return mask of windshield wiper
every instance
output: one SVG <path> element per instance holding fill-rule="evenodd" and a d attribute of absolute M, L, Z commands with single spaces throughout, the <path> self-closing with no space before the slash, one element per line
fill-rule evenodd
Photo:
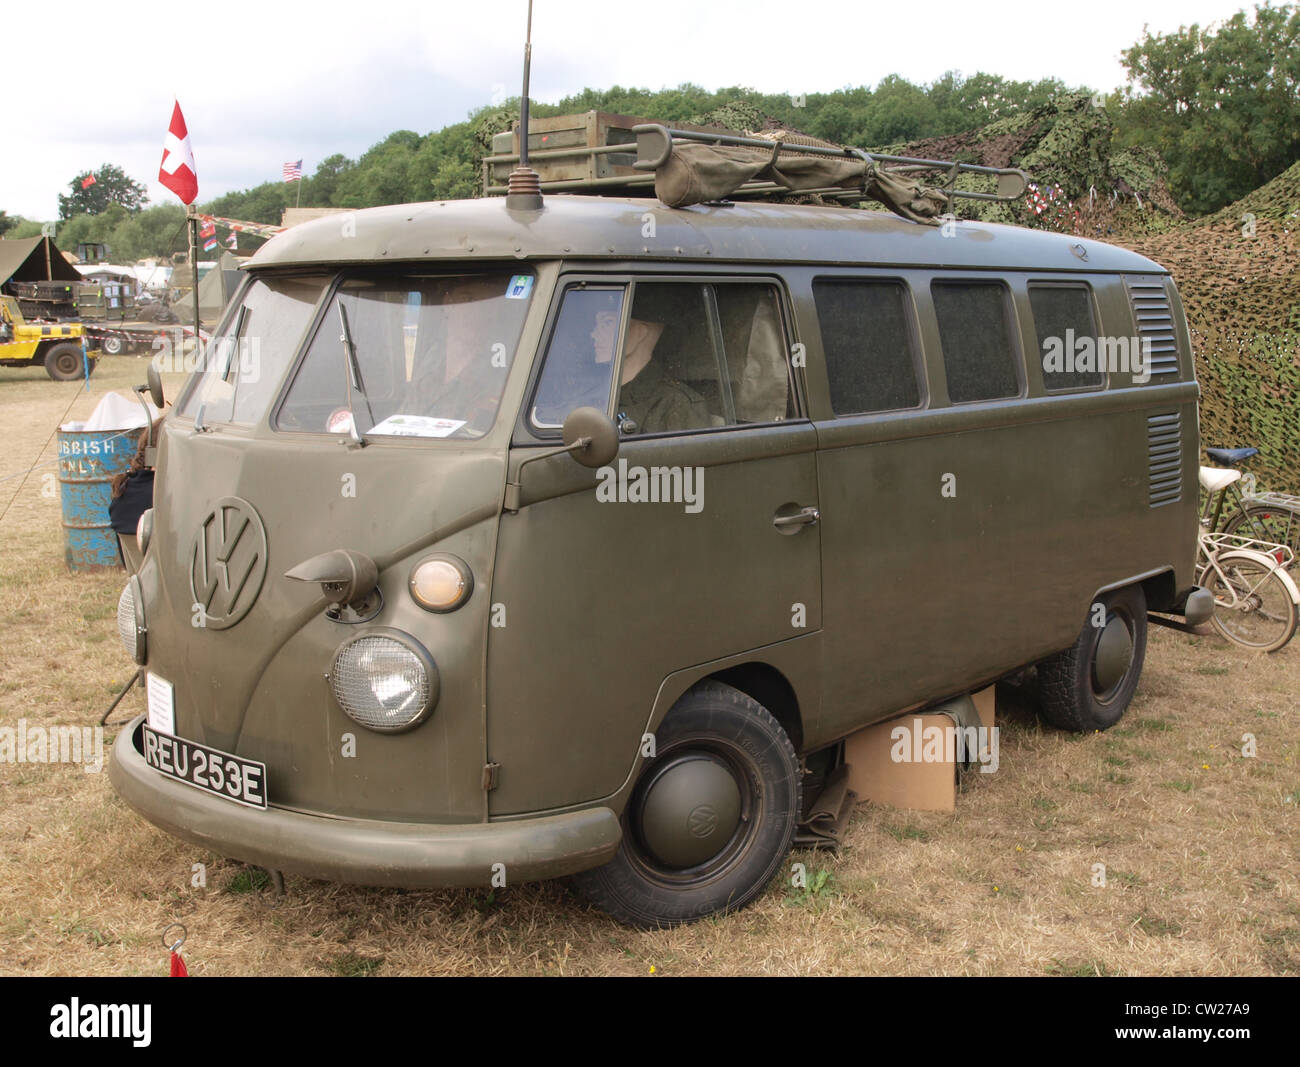
<path fill-rule="evenodd" d="M 347 405 L 350 418 L 350 428 L 352 439 L 360 445 L 366 445 L 365 437 L 357 429 L 355 413 L 352 400 L 352 390 L 355 388 L 365 402 L 369 420 L 367 430 L 373 427 L 375 421 L 370 403 L 365 390 L 345 307 L 340 299 L 337 306 L 342 330 L 340 339 L 343 345 L 348 384 Z"/>

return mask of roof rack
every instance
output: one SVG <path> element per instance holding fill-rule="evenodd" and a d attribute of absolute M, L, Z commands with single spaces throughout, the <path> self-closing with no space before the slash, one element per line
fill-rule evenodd
<path fill-rule="evenodd" d="M 788 138 L 766 138 L 671 128 L 649 122 L 632 128 L 637 135 L 638 161 L 633 165 L 638 170 L 654 172 L 667 163 L 676 144 L 680 142 L 759 149 L 770 153 L 773 161 L 782 155 L 808 155 L 839 159 L 858 160 L 881 167 L 894 174 L 942 173 L 932 186 L 950 202 L 955 197 L 1004 203 L 1018 200 L 1026 191 L 1030 177 L 1018 168 L 999 168 L 967 163 L 874 153 L 859 148 L 831 146 L 796 134 Z M 997 192 L 983 192 L 955 188 L 955 180 L 962 173 L 997 178 Z M 815 193 L 842 199 L 863 199 L 861 190 L 830 186 L 821 189 L 798 188 L 798 194 Z M 761 194 L 767 192 L 790 193 L 790 189 L 772 182 L 755 182 L 742 185 L 736 193 Z"/>
<path fill-rule="evenodd" d="M 1024 196 L 1030 178 L 1021 169 L 868 152 L 857 148 L 836 146 L 801 135 L 758 137 L 698 127 L 672 127 L 627 116 L 595 112 L 535 120 L 529 135 L 529 163 L 540 172 L 542 192 L 582 192 L 614 195 L 655 196 L 656 179 L 684 145 L 746 150 L 758 161 L 765 155 L 767 175 L 738 182 L 724 192 L 727 198 L 758 198 L 777 195 L 815 195 L 825 199 L 852 202 L 881 197 L 863 190 L 877 175 L 885 185 L 911 184 L 950 211 L 954 198 L 1007 203 Z M 506 132 L 493 137 L 493 153 L 483 159 L 483 190 L 486 196 L 505 194 L 510 167 L 519 161 L 517 132 Z M 994 179 L 996 191 L 988 192 L 956 188 L 957 177 L 964 174 Z M 803 158 L 802 173 L 791 177 L 789 163 Z M 811 161 L 825 159 L 829 167 L 821 170 Z M 927 176 L 930 184 L 922 186 L 917 179 Z M 849 173 L 862 180 L 847 180 Z M 887 206 L 899 209 L 886 197 Z"/>

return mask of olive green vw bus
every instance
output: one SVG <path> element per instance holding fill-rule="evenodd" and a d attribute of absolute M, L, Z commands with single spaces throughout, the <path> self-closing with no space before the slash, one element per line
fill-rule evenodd
<path fill-rule="evenodd" d="M 145 672 L 148 711 L 118 735 L 110 775 L 123 798 L 159 828 L 219 854 L 307 877 L 392 887 L 486 887 L 570 875 L 596 905 L 642 927 L 681 922 L 746 905 L 780 872 L 805 809 L 807 770 L 859 728 L 960 696 L 1037 663 L 1047 721 L 1070 730 L 1106 729 L 1121 717 L 1140 679 L 1149 611 L 1204 620 L 1207 595 L 1193 586 L 1198 395 L 1180 302 L 1168 273 L 1147 258 L 1095 241 L 998 225 L 911 221 L 886 212 L 717 198 L 674 209 L 642 196 L 538 195 L 527 187 L 509 197 L 376 208 L 298 225 L 265 245 L 160 431 L 155 506 L 141 521 L 142 566 L 123 591 L 117 620 L 126 648 Z M 1120 339 L 1146 355 L 1117 361 Z"/>

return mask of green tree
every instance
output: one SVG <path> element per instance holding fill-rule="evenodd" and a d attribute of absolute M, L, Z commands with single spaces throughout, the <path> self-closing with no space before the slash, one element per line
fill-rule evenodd
<path fill-rule="evenodd" d="M 1171 191 L 1185 211 L 1196 214 L 1212 212 L 1273 178 L 1300 157 L 1300 10 L 1293 6 L 1276 7 L 1255 6 L 1253 22 L 1243 10 L 1218 27 L 1183 26 L 1175 33 L 1145 36 L 1121 55 L 1130 80 L 1146 91 L 1136 94 L 1129 85 L 1118 132 L 1123 144 L 1151 147 L 1169 162 Z"/>
<path fill-rule="evenodd" d="M 128 177 L 122 169 L 112 164 L 104 164 L 97 171 L 80 173 L 69 184 L 69 193 L 58 196 L 60 219 L 68 219 L 81 214 L 99 215 L 111 205 L 119 205 L 130 213 L 140 210 L 147 201 L 146 186 Z M 82 185 L 91 176 L 96 180 L 87 186 Z"/>
<path fill-rule="evenodd" d="M 16 220 L 16 224 L 6 235 L 8 239 L 25 239 L 42 235 L 44 225 L 41 221 L 22 219 Z"/>
<path fill-rule="evenodd" d="M 0 237 L 2 237 L 10 230 L 23 221 L 21 217 L 9 217 L 5 211 L 0 210 Z"/>

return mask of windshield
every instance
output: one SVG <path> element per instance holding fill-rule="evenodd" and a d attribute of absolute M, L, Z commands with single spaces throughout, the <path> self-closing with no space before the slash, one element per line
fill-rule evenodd
<path fill-rule="evenodd" d="M 202 424 L 225 422 L 251 426 L 264 415 L 295 355 L 328 279 L 324 276 L 257 278 L 247 287 L 241 300 L 229 308 L 218 332 L 207 346 L 178 413 L 197 420 L 202 412 Z"/>
<path fill-rule="evenodd" d="M 305 357 L 288 390 L 277 419 L 278 430 L 345 433 L 433 438 L 482 436 L 493 423 L 532 294 L 533 274 L 501 274 L 449 277 L 352 278 L 342 282 L 322 316 Z"/>

